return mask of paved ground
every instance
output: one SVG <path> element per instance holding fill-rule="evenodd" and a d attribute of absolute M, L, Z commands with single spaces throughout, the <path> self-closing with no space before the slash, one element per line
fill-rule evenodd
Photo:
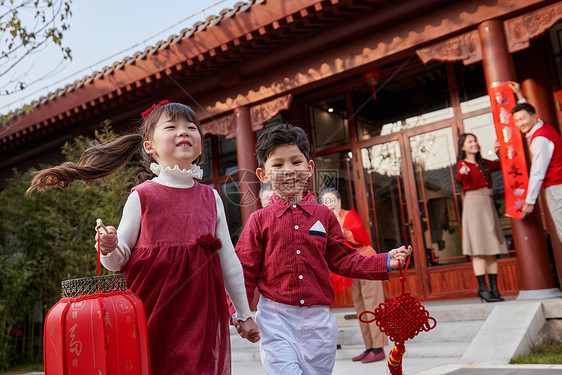
<path fill-rule="evenodd" d="M 460 358 L 425 358 L 413 357 L 409 358 L 407 351 L 403 360 L 403 373 L 407 375 L 527 375 L 562 375 L 562 364 L 552 365 L 471 365 L 457 363 Z M 388 374 L 388 369 L 385 361 L 366 364 L 358 362 L 352 362 L 349 358 L 345 358 L 339 353 L 336 360 L 333 375 L 368 375 L 379 374 L 384 375 Z M 232 375 L 266 375 L 259 362 L 232 362 Z M 467 299 L 457 301 L 443 301 L 427 302 L 423 304 L 432 305 L 466 303 Z M 43 375 L 43 372 L 13 372 L 0 375 Z M 390 347 L 386 346 L 384 350 L 388 353 Z"/>
<path fill-rule="evenodd" d="M 562 375 L 562 364 L 558 365 L 510 365 L 488 366 L 453 364 L 445 364 L 446 360 L 431 358 L 405 358 L 403 372 L 407 375 L 528 375 Z M 337 360 L 334 368 L 333 375 L 371 375 L 378 374 L 385 375 L 389 373 L 385 363 L 381 362 L 367 364 L 357 363 L 347 359 L 345 360 Z M 232 375 L 266 375 L 259 363 L 253 362 L 251 363 L 233 363 L 233 370 Z M 43 372 L 33 372 L 27 373 L 21 372 L 3 373 L 2 375 L 43 375 Z"/>
<path fill-rule="evenodd" d="M 403 364 L 403 373 L 407 375 L 528 375 L 562 375 L 562 364 L 558 365 L 509 365 L 487 366 L 455 364 L 448 363 L 452 359 L 432 358 L 409 358 L 405 357 Z M 385 362 L 381 362 L 365 364 L 341 359 L 343 360 L 337 360 L 334 368 L 333 375 L 385 375 L 389 373 Z M 232 375 L 264 375 L 266 374 L 259 364 L 253 363 L 233 363 L 233 370 Z"/>

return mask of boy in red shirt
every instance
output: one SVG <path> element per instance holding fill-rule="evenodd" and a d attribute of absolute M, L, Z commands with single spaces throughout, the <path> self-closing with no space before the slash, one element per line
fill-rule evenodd
<path fill-rule="evenodd" d="M 329 312 L 329 307 L 334 301 L 334 292 L 331 282 L 329 270 L 337 274 L 352 278 L 387 280 L 389 271 L 398 267 L 412 251 L 411 247 L 394 249 L 387 253 L 364 257 L 353 248 L 346 245 L 336 216 L 330 209 L 317 203 L 313 195 L 304 189 L 313 172 L 314 163 L 309 156 L 310 147 L 306 134 L 301 128 L 285 124 L 281 124 L 265 130 L 255 146 L 259 167 L 256 172 L 261 181 L 271 185 L 275 193 L 271 198 L 268 206 L 255 212 L 250 216 L 238 241 L 236 251 L 244 270 L 246 289 L 250 304 L 256 285 L 261 295 L 255 320 L 261 333 L 260 352 L 262 364 L 268 374 L 331 374 L 336 354 L 337 325 L 335 317 Z"/>

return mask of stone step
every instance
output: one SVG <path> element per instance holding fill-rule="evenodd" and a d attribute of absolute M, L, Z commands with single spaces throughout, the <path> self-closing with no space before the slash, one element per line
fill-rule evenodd
<path fill-rule="evenodd" d="M 460 358 L 466 350 L 470 344 L 470 340 L 456 341 L 451 337 L 447 337 L 447 341 L 415 340 L 407 340 L 406 345 L 407 355 L 411 357 L 422 357 L 420 358 L 433 357 L 447 358 L 449 357 Z M 254 344 L 238 336 L 231 336 L 232 361 L 259 361 L 259 344 Z M 350 338 L 342 336 L 341 332 L 338 332 L 338 342 L 341 347 L 337 352 L 338 358 L 351 358 L 357 355 L 365 349 L 359 329 L 355 336 Z M 392 347 L 393 343 L 386 347 L 387 351 Z"/>
<path fill-rule="evenodd" d="M 407 341 L 406 348 L 405 358 L 461 358 L 463 354 L 467 349 L 470 344 L 469 342 L 426 343 L 416 343 Z M 231 360 L 238 362 L 249 362 L 253 361 L 260 362 L 259 348 L 259 344 L 253 344 L 253 347 L 240 348 L 232 346 L 231 353 Z M 341 360 L 351 359 L 365 350 L 364 345 L 360 344 L 354 345 L 343 345 L 336 352 L 336 359 Z M 393 345 L 389 345 L 384 348 L 387 356 Z"/>
<path fill-rule="evenodd" d="M 406 349 L 405 358 L 409 357 L 416 358 L 460 358 L 471 343 L 467 342 L 430 343 L 415 343 L 407 341 L 405 345 Z M 363 345 L 346 345 L 337 350 L 336 355 L 336 359 L 350 359 L 356 356 L 366 349 Z M 387 355 L 393 346 L 393 344 L 387 346 L 384 348 Z"/>
<path fill-rule="evenodd" d="M 422 332 L 406 343 L 408 355 L 414 357 L 460 357 L 480 330 L 491 310 L 488 304 L 455 304 L 446 306 L 429 306 L 430 315 L 438 321 L 435 328 L 427 332 Z M 338 322 L 338 344 L 342 347 L 336 354 L 343 358 L 351 358 L 364 350 L 362 336 L 354 308 L 333 310 Z M 232 354 L 233 361 L 259 361 L 259 344 L 254 344 L 240 337 L 234 327 L 230 326 Z M 391 346 L 386 349 L 390 350 Z"/>
<path fill-rule="evenodd" d="M 421 332 L 412 339 L 407 342 L 434 342 L 471 341 L 476 335 L 485 321 L 468 320 L 470 321 L 441 321 L 431 330 L 427 332 Z M 362 337 L 358 321 L 354 320 L 350 325 L 338 326 L 338 343 L 341 345 L 353 345 L 362 343 Z"/>
<path fill-rule="evenodd" d="M 454 301 L 449 305 L 439 302 L 424 302 L 422 303 L 431 316 L 439 322 L 452 321 L 468 321 L 472 320 L 483 321 L 487 318 L 496 305 L 477 302 L 466 302 L 466 300 L 462 300 L 456 303 Z M 354 309 L 350 308 L 344 308 L 340 309 L 332 309 L 332 313 L 336 316 L 338 322 L 338 326 L 350 325 L 354 325 L 357 320 L 357 315 Z M 373 315 L 367 315 L 367 318 L 371 318 Z"/>
<path fill-rule="evenodd" d="M 256 348 L 248 348 L 242 349 L 231 347 L 231 361 L 236 362 L 260 362 L 259 344 L 254 344 Z"/>
<path fill-rule="evenodd" d="M 432 342 L 470 342 L 478 333 L 485 321 L 466 320 L 468 321 L 442 321 L 436 324 L 436 327 L 426 332 L 420 332 L 417 336 L 407 342 L 431 343 Z"/>

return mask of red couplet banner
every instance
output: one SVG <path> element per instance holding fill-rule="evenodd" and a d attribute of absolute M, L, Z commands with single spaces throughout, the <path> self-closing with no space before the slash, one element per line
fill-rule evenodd
<path fill-rule="evenodd" d="M 524 149 L 522 136 L 520 131 L 515 124 L 511 111 L 516 103 L 514 94 L 507 81 L 503 83 L 495 84 L 488 88 L 488 93 L 491 101 L 491 105 L 497 138 L 500 143 L 500 156 L 504 186 L 506 212 L 506 216 L 517 219 L 521 219 L 521 213 L 527 192 L 529 179 Z"/>

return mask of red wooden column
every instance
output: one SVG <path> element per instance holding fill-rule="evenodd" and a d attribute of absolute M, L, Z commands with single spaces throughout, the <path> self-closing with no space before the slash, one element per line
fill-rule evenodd
<path fill-rule="evenodd" d="M 539 213 L 535 210 L 532 214 L 527 216 L 524 220 L 511 219 L 512 232 L 514 243 L 517 253 L 517 257 L 520 274 L 520 291 L 518 299 L 528 299 L 556 297 L 562 295 L 559 289 L 555 288 L 552 265 L 549 259 L 545 237 L 543 232 Z M 478 28 L 482 49 L 482 60 L 486 83 L 489 88 L 494 83 L 516 80 L 516 76 L 512 57 L 508 51 L 502 22 L 497 20 L 491 20 L 481 23 Z"/>
<path fill-rule="evenodd" d="M 530 48 L 519 52 L 515 59 L 517 66 L 517 76 L 519 77 L 523 93 L 529 103 L 534 106 L 540 118 L 546 123 L 550 124 L 560 132 L 561 128 L 558 122 L 556 109 L 552 94 L 553 88 L 553 74 L 548 68 L 546 63 L 544 69 L 537 69 L 537 61 L 548 61 L 549 57 L 547 53 L 548 46 L 546 37 L 542 37 L 532 41 Z M 558 280 L 562 280 L 562 239 L 558 239 L 555 227 L 547 207 L 543 190 L 539 196 L 539 205 L 534 209 L 540 209 L 547 230 L 550 234 L 551 244 L 558 276 Z"/>
<path fill-rule="evenodd" d="M 249 107 L 239 107 L 234 110 L 235 118 L 235 128 L 236 150 L 239 174 L 239 183 L 242 223 L 245 224 L 250 214 L 261 207 L 259 199 L 260 182 L 255 173 L 258 166 L 255 154 L 256 136 L 252 129 Z"/>

